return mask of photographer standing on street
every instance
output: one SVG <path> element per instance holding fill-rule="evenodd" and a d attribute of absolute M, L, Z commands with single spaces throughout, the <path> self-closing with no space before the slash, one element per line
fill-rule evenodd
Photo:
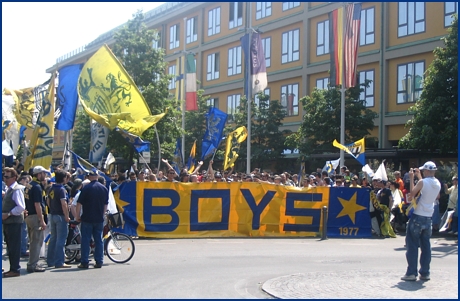
<path fill-rule="evenodd" d="M 439 194 L 441 187 L 439 180 L 434 177 L 437 168 L 434 162 L 428 161 L 421 167 L 415 170 L 411 168 L 409 173 L 412 202 L 416 202 L 416 207 L 409 221 L 406 232 L 406 258 L 408 265 L 406 273 L 401 279 L 407 281 L 415 281 L 417 277 L 418 251 L 419 245 L 421 250 L 420 261 L 419 279 L 425 281 L 430 280 L 430 273 L 431 251 L 430 239 L 432 232 L 432 222 L 431 218 L 434 210 L 434 204 Z M 414 173 L 419 180 L 414 188 Z M 423 180 L 421 176 L 420 170 L 423 170 Z"/>

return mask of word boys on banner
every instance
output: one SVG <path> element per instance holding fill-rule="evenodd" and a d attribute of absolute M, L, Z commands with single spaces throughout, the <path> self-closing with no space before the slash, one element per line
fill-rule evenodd
<path fill-rule="evenodd" d="M 196 185 L 189 183 L 125 182 L 114 194 L 117 204 L 122 210 L 125 223 L 124 228 L 119 230 L 129 235 L 148 237 L 177 238 L 188 237 L 262 237 L 305 236 L 320 237 L 322 229 L 322 208 L 326 205 L 329 209 L 327 225 L 328 237 L 371 237 L 371 224 L 369 212 L 370 190 L 363 188 L 338 188 L 320 187 L 308 189 L 257 183 L 201 183 Z"/>

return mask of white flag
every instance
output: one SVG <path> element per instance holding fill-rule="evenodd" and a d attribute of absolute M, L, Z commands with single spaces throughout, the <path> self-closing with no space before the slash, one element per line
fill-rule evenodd
<path fill-rule="evenodd" d="M 3 140 L 2 145 L 2 155 L 5 156 L 10 156 L 14 155 L 14 153 L 12 149 L 8 140 Z"/>
<path fill-rule="evenodd" d="M 384 161 L 380 164 L 380 165 L 376 172 L 375 173 L 374 178 L 379 178 L 384 181 L 388 181 L 387 173 L 385 168 Z"/>
<path fill-rule="evenodd" d="M 339 159 L 328 161 L 326 161 L 326 163 L 322 170 L 325 171 L 329 172 L 327 173 L 331 173 L 339 166 L 340 162 L 340 157 Z"/>
<path fill-rule="evenodd" d="M 374 176 L 374 172 L 373 171 L 367 163 L 366 166 L 365 164 L 362 168 L 362 171 L 367 173 L 368 176 L 372 178 Z"/>
<path fill-rule="evenodd" d="M 110 152 L 108 155 L 104 164 L 104 169 L 108 169 L 106 168 L 110 166 L 110 165 L 116 161 L 116 160 L 112 153 Z"/>
<path fill-rule="evenodd" d="M 116 204 L 112 189 L 113 188 L 109 187 L 109 197 L 107 209 L 113 214 L 118 212 L 116 205 Z"/>

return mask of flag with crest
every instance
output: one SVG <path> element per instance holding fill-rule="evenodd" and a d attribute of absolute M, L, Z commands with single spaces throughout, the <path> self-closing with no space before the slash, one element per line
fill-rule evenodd
<path fill-rule="evenodd" d="M 240 144 L 246 140 L 248 134 L 245 126 L 241 126 L 233 131 L 227 136 L 226 143 L 226 150 L 224 158 L 224 164 L 223 169 L 226 170 L 234 166 L 234 164 L 238 157 L 238 153 L 240 148 Z"/>
<path fill-rule="evenodd" d="M 338 148 L 348 153 L 349 154 L 359 162 L 362 164 L 360 165 L 365 165 L 365 138 L 363 138 L 353 143 L 347 145 L 343 145 L 337 142 L 337 140 L 333 140 L 333 146 Z"/>
<path fill-rule="evenodd" d="M 56 73 L 54 72 L 51 78 L 47 93 L 45 95 L 42 99 L 39 115 L 31 139 L 31 147 L 30 154 L 27 158 L 25 164 L 25 170 L 37 165 L 46 166 L 50 166 L 52 161 L 52 156 L 54 141 L 54 122 L 55 100 L 55 79 Z M 36 95 L 36 99 L 42 96 Z"/>
<path fill-rule="evenodd" d="M 151 115 L 150 109 L 135 83 L 118 60 L 111 51 L 107 45 L 103 45 L 84 65 L 79 77 L 78 84 L 78 92 L 82 106 L 89 115 L 98 122 L 112 130 L 117 126 L 135 135 L 141 135 L 146 130 L 157 123 L 165 114 Z"/>
<path fill-rule="evenodd" d="M 203 160 L 214 152 L 219 146 L 222 140 L 223 132 L 227 119 L 228 115 L 225 113 L 214 107 L 212 107 L 206 115 L 206 126 L 207 126 L 205 134 L 203 138 L 202 147 L 202 155 L 201 160 Z"/>

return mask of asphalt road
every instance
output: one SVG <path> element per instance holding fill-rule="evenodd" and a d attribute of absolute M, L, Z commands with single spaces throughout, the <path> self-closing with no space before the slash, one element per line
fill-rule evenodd
<path fill-rule="evenodd" d="M 404 274 L 406 267 L 404 237 L 400 236 L 394 239 L 331 239 L 323 241 L 315 238 L 233 238 L 211 239 L 204 238 L 192 239 L 135 239 L 136 252 L 132 260 L 125 264 L 115 264 L 105 257 L 103 269 L 94 269 L 91 264 L 89 270 L 78 270 L 75 263 L 71 269 L 49 269 L 45 272 L 28 274 L 25 270 L 27 260 L 22 260 L 21 277 L 2 279 L 2 298 L 99 298 L 108 299 L 131 298 L 237 298 L 242 299 L 285 297 L 296 298 L 296 295 L 277 295 L 277 289 L 283 289 L 282 285 L 290 285 L 286 279 L 291 279 L 300 275 L 314 276 L 317 289 L 332 287 L 337 279 L 343 282 L 350 277 L 350 272 L 358 282 L 369 278 L 373 284 L 382 280 L 399 282 L 399 277 Z M 436 276 L 451 288 L 454 295 L 458 293 L 458 244 L 456 238 L 450 237 L 435 238 L 431 239 L 433 252 L 431 290 L 436 293 Z M 346 284 L 342 289 L 358 290 L 362 286 Z M 440 299 L 445 296 L 445 285 L 438 287 Z M 8 271 L 8 259 L 4 257 L 2 265 Z M 392 286 L 394 294 L 405 287 Z M 413 298 L 423 298 L 423 288 L 418 290 L 422 297 L 417 297 L 414 293 Z M 324 292 L 318 291 L 318 298 L 325 297 Z M 326 273 L 326 277 L 317 276 Z M 330 278 L 333 272 L 334 278 Z"/>

